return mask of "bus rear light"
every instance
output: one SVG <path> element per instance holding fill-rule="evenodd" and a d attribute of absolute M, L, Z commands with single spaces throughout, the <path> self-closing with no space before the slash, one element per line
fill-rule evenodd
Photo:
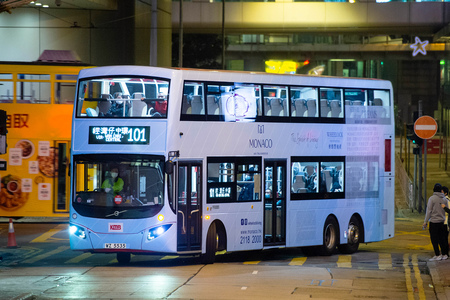
<path fill-rule="evenodd" d="M 385 172 L 391 172 L 391 139 L 385 139 Z"/>
<path fill-rule="evenodd" d="M 152 240 L 160 236 L 166 232 L 172 225 L 173 224 L 167 224 L 161 226 L 155 227 L 149 230 L 147 237 L 147 239 L 151 241 Z"/>
<path fill-rule="evenodd" d="M 86 238 L 86 234 L 84 229 L 78 226 L 72 225 L 69 228 L 69 230 L 70 234 L 74 235 L 82 239 L 84 239 Z"/>

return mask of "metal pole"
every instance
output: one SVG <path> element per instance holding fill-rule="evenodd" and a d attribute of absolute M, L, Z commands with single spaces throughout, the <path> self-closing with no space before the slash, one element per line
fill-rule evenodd
<path fill-rule="evenodd" d="M 418 151 L 419 160 L 418 158 L 419 164 L 419 168 L 418 187 L 418 192 L 419 208 L 419 212 L 423 211 L 422 210 L 422 198 L 423 200 L 422 193 L 422 154 L 422 149 L 423 148 L 419 147 L 419 153 Z M 426 210 L 426 206 L 424 204 L 424 210 Z"/>
<path fill-rule="evenodd" d="M 422 210 L 422 201 L 423 197 L 422 190 L 423 173 L 422 164 L 422 146 L 420 146 L 418 150 L 419 160 L 419 174 L 418 183 L 419 187 L 418 191 L 419 195 L 419 212 L 423 211 Z M 419 100 L 418 103 L 418 117 L 419 119 L 422 115 L 422 100 Z M 426 210 L 426 202 L 424 205 L 424 210 Z"/>
<path fill-rule="evenodd" d="M 427 139 L 425 139 L 424 142 L 424 205 L 426 210 L 426 205 L 427 205 L 426 201 L 427 197 Z"/>
<path fill-rule="evenodd" d="M 158 47 L 157 36 L 157 18 L 158 14 L 157 7 L 157 0 L 152 0 L 151 11 L 151 25 L 150 36 L 150 66 L 157 66 L 157 51 Z"/>
<path fill-rule="evenodd" d="M 401 161 L 403 161 L 402 152 L 403 152 L 402 149 L 403 136 L 407 137 L 406 136 L 406 125 L 404 122 L 404 126 L 402 132 L 401 130 L 400 141 L 400 153 L 399 153 Z"/>
<path fill-rule="evenodd" d="M 225 0 L 222 0 L 222 69 L 225 70 Z"/>
<path fill-rule="evenodd" d="M 417 159 L 417 155 L 414 155 L 414 171 L 413 188 L 413 194 L 414 204 L 414 208 L 420 212 L 420 202 L 418 205 L 417 196 Z"/>
<path fill-rule="evenodd" d="M 183 0 L 178 0 L 180 1 L 179 8 L 179 50 L 179 67 L 182 68 L 183 66 Z"/>

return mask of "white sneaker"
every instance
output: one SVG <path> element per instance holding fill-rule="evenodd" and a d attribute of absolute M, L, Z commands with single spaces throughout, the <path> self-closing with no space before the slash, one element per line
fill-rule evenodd
<path fill-rule="evenodd" d="M 442 256 L 440 255 L 439 256 L 435 256 L 432 258 L 428 260 L 430 261 L 438 261 L 442 260 Z"/>
<path fill-rule="evenodd" d="M 447 255 L 443 255 L 441 260 L 445 260 L 449 258 L 448 257 Z"/>

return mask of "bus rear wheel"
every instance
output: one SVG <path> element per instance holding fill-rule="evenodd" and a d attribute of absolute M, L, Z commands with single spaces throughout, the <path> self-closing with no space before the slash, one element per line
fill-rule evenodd
<path fill-rule="evenodd" d="M 359 221 L 356 217 L 353 216 L 350 220 L 348 229 L 348 233 L 347 237 L 348 243 L 346 244 L 338 245 L 338 248 L 341 253 L 346 254 L 350 254 L 354 253 L 358 250 L 361 238 L 360 231 L 362 227 Z"/>
<path fill-rule="evenodd" d="M 335 250 L 337 245 L 338 235 L 338 225 L 336 219 L 332 217 L 328 217 L 325 223 L 324 229 L 323 232 L 323 244 L 321 247 L 321 254 L 327 256 L 332 255 Z"/>
<path fill-rule="evenodd" d="M 131 254 L 129 253 L 120 252 L 118 253 L 117 254 L 117 261 L 121 264 L 126 264 L 130 263 L 131 258 Z"/>
<path fill-rule="evenodd" d="M 207 234 L 206 243 L 206 250 L 205 254 L 202 255 L 202 262 L 205 264 L 210 264 L 214 263 L 215 259 L 215 254 L 217 250 L 217 242 L 218 240 L 216 228 L 216 224 L 214 222 L 210 227 Z"/>

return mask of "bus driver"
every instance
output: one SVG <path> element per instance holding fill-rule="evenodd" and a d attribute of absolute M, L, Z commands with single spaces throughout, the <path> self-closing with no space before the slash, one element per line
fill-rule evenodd
<path fill-rule="evenodd" d="M 114 193 L 114 195 L 116 195 L 123 190 L 124 182 L 118 175 L 119 175 L 119 171 L 117 167 L 115 167 L 111 169 L 110 176 L 107 178 L 105 180 L 102 184 L 101 188 L 102 188 L 108 193 Z"/>

